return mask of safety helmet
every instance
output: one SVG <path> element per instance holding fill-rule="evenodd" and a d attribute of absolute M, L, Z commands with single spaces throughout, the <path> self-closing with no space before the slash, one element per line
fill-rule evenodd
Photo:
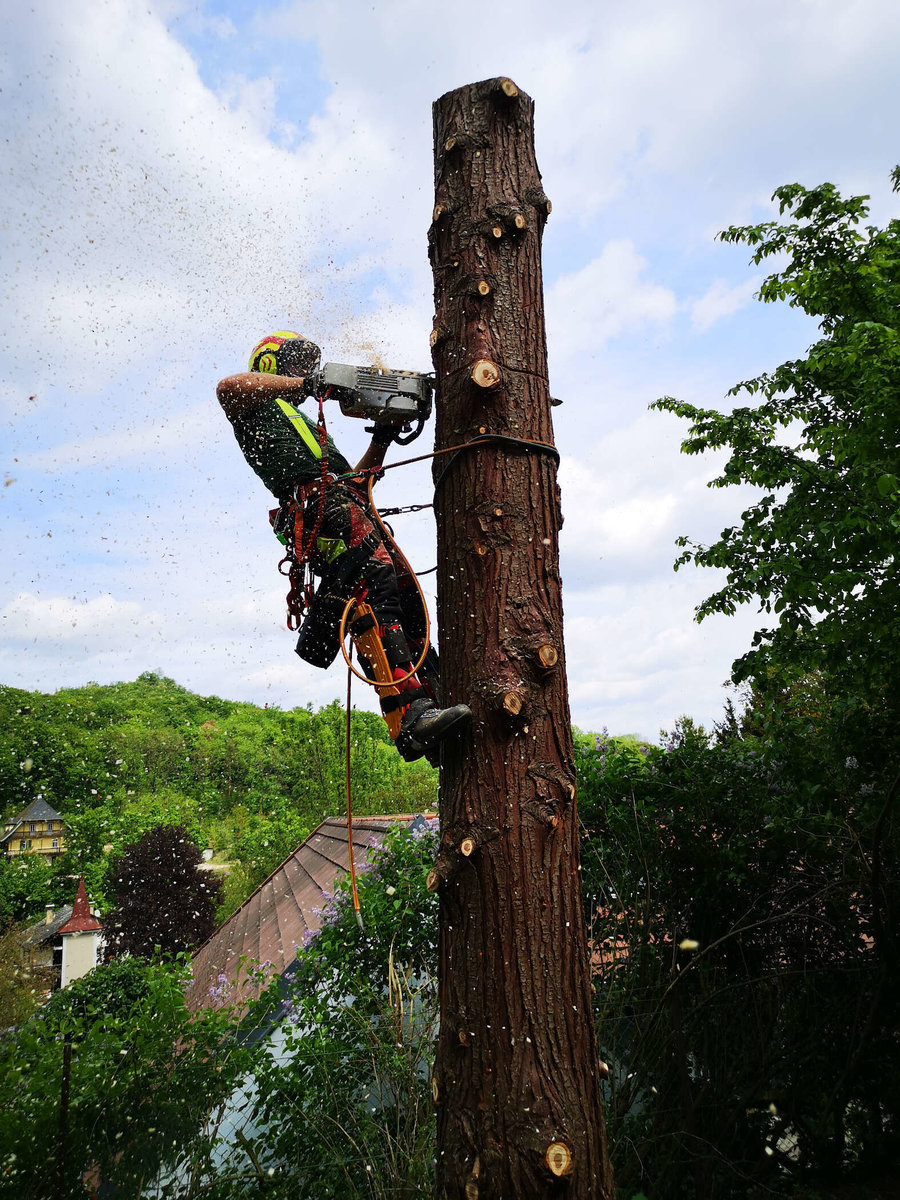
<path fill-rule="evenodd" d="M 297 377 L 305 377 L 315 371 L 319 365 L 321 353 L 317 345 L 297 332 L 289 331 L 279 331 L 263 338 L 254 348 L 251 354 L 248 370 L 252 372 L 258 372 Z"/>

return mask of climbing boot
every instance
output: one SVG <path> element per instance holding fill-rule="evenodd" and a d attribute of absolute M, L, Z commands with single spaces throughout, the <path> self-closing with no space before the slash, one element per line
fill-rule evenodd
<path fill-rule="evenodd" d="M 429 699 L 418 699 L 412 703 L 404 714 L 400 733 L 395 743 L 400 754 L 407 761 L 413 761 L 426 754 L 434 766 L 439 743 L 455 730 L 457 734 L 462 731 L 462 726 L 471 719 L 471 711 L 468 706 L 462 704 L 443 709 L 435 707 Z"/>

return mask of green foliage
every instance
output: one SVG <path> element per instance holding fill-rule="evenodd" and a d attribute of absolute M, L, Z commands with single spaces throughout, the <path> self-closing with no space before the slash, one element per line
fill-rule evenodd
<path fill-rule="evenodd" d="M 579 751 L 579 810 L 590 834 L 582 844 L 586 900 L 599 970 L 596 993 L 602 1056 L 611 1064 L 606 1112 L 619 1185 L 660 1199 L 690 1194 L 724 1197 L 792 1193 L 805 1180 L 865 1179 L 886 1169 L 900 1150 L 900 1052 L 896 1041 L 893 1003 L 900 977 L 895 945 L 900 844 L 885 819 L 897 789 L 881 757 L 885 744 L 862 714 L 833 713 L 820 683 L 811 679 L 773 705 L 770 699 L 738 718 L 732 710 L 714 738 L 684 720 L 663 746 L 638 756 L 607 741 Z"/>
<path fill-rule="evenodd" d="M 134 682 L 63 690 L 51 695 L 0 687 L 0 808 L 7 816 L 19 811 L 40 793 L 62 814 L 68 825 L 68 851 L 54 865 L 46 881 L 37 869 L 24 892 L 18 875 L 6 875 L 0 863 L 0 917 L 40 917 L 45 902 L 71 902 L 71 875 L 84 872 L 90 897 L 104 909 L 108 903 L 108 859 L 158 824 L 183 824 L 200 847 L 212 843 L 235 866 L 222 914 L 232 911 L 322 819 L 344 810 L 344 711 L 337 701 L 317 712 L 301 707 L 288 712 L 194 695 L 167 678 L 147 672 Z M 435 807 L 437 773 L 424 762 L 405 764 L 390 743 L 382 718 L 370 712 L 353 712 L 351 726 L 351 782 L 355 812 L 361 815 L 397 811 L 399 794 L 409 808 L 421 811 Z"/>
<path fill-rule="evenodd" d="M 339 883 L 334 896 L 327 903 L 322 914 L 322 926 L 299 959 L 295 977 L 296 991 L 314 990 L 320 982 L 328 984 L 321 1002 L 328 1004 L 351 993 L 359 978 L 370 980 L 379 992 L 388 990 L 388 961 L 391 956 L 422 980 L 435 978 L 437 970 L 437 895 L 427 890 L 426 880 L 437 853 L 436 821 L 424 822 L 415 833 L 402 825 L 387 833 L 382 848 L 373 850 L 371 867 L 357 879 L 363 927 L 360 931 L 354 914 L 349 876 Z"/>
<path fill-rule="evenodd" d="M 262 882 L 309 836 L 311 829 L 286 800 L 276 800 L 265 813 L 248 813 L 242 809 L 233 811 L 234 831 L 231 853 L 243 865 L 246 890 L 241 900 Z"/>
<path fill-rule="evenodd" d="M 852 1179 L 855 1185 L 888 1173 L 900 1150 L 900 1064 L 892 999 L 900 983 L 898 887 L 900 840 L 893 816 L 900 784 L 896 688 L 900 515 L 900 222 L 864 227 L 866 197 L 842 198 L 831 184 L 808 190 L 796 184 L 777 189 L 780 220 L 725 230 L 723 241 L 751 246 L 756 265 L 774 259 L 779 267 L 761 283 L 760 300 L 785 301 L 818 320 L 821 336 L 803 357 L 735 386 L 728 395 L 751 401 L 723 414 L 665 398 L 654 405 L 691 421 L 683 452 L 728 451 L 727 461 L 711 486 L 751 485 L 760 495 L 710 547 L 683 538 L 676 568 L 688 563 L 724 569 L 726 583 L 697 608 L 698 620 L 754 601 L 776 621 L 756 633 L 751 649 L 733 664 L 733 679 L 753 684 L 742 716 L 729 706 L 714 739 L 684 720 L 663 748 L 636 754 L 607 739 L 580 747 L 580 811 L 592 833 L 583 854 L 595 948 L 605 972 L 598 999 L 605 1053 L 610 1057 L 609 1112 L 620 1185 L 658 1197 L 788 1194 L 813 1182 Z"/>
<path fill-rule="evenodd" d="M 52 865 L 38 854 L 15 856 L 11 858 L 0 857 L 0 928 L 9 922 L 42 916 L 46 905 L 60 903 L 57 882 L 57 872 Z"/>
<path fill-rule="evenodd" d="M 158 792 L 131 799 L 109 798 L 92 807 L 80 807 L 66 816 L 67 828 L 67 865 L 79 873 L 83 866 L 106 855 L 119 855 L 126 846 L 134 843 L 150 830 L 161 825 L 178 825 L 185 828 L 190 838 L 197 846 L 205 847 L 207 840 L 200 806 L 197 800 L 170 789 L 163 789 Z"/>
<path fill-rule="evenodd" d="M 261 1003 L 269 1006 L 275 1029 L 264 1053 L 257 1056 L 226 1121 L 237 1128 L 222 1162 L 196 1152 L 196 1161 L 204 1161 L 209 1175 L 194 1174 L 196 1193 L 221 1199 L 243 1196 L 256 1185 L 277 1200 L 412 1197 L 428 1194 L 432 1183 L 434 1122 L 430 1080 L 436 1021 L 436 897 L 425 889 L 425 879 L 436 850 L 436 836 L 430 830 L 419 838 L 402 829 L 390 835 L 370 871 L 358 880 L 364 929 L 357 925 L 349 882 L 342 883 L 324 911 L 322 930 L 300 954 L 290 980 L 273 986 Z"/>
<path fill-rule="evenodd" d="M 344 792 L 344 712 L 337 700 L 315 713 L 306 708 L 284 711 L 194 695 L 169 680 L 145 675 L 133 683 L 65 689 L 51 696 L 0 687 L 0 800 L 6 813 L 19 810 L 40 792 L 64 816 L 113 802 L 118 811 L 142 797 L 170 797 L 170 803 L 192 801 L 204 819 L 226 815 L 239 803 L 251 811 L 265 812 L 274 799 L 285 799 L 312 825 L 342 808 Z M 436 772 L 421 764 L 405 764 L 391 747 L 383 720 L 374 713 L 353 711 L 351 733 L 352 761 L 351 783 L 361 811 L 378 811 L 398 790 L 435 796 Z M 30 759 L 27 773 L 21 766 Z"/>
<path fill-rule="evenodd" d="M 602 733 L 577 739 L 584 889 L 597 968 L 595 1000 L 602 1057 L 610 1064 L 605 1110 L 621 1194 L 676 1200 L 687 1194 L 729 1199 L 812 1194 L 820 1181 L 858 1186 L 888 1171 L 900 1148 L 900 1058 L 895 1033 L 897 904 L 900 846 L 886 815 L 897 792 L 889 767 L 897 734 L 869 708 L 836 703 L 821 679 L 810 675 L 776 698 L 771 688 L 754 695 L 740 716 L 731 708 L 713 736 L 684 718 L 659 748 Z M 436 898 L 424 885 L 437 846 L 434 832 L 418 839 L 401 829 L 358 883 L 364 928 L 357 925 L 348 881 L 324 907 L 322 931 L 300 952 L 288 979 L 272 985 L 249 1015 L 217 1010 L 192 1026 L 178 997 L 159 1003 L 145 964 L 120 959 L 121 975 L 75 985 L 14 1036 L 16 1050 L 0 1060 L 0 1094 L 20 1131 L 37 1110 L 37 1096 L 58 1096 L 63 1036 L 70 1026 L 86 1046 L 79 1054 L 77 1129 L 102 1130 L 98 1159 L 122 1196 L 137 1195 L 140 1171 L 167 1197 L 231 1200 L 257 1192 L 280 1198 L 419 1196 L 433 1183 L 434 1110 L 429 1086 L 436 1013 Z M 46 1106 L 38 1133 L 45 1157 L 10 1162 L 9 1188 L 51 1167 L 54 1106 Z M 44 1065 L 26 1073 L 23 1114 L 17 1111 L 15 1066 L 32 1059 Z M 20 1040 L 39 1028 L 49 1031 L 40 1044 Z M 102 1077 L 116 1081 L 107 1098 L 98 1093 Z"/>
<path fill-rule="evenodd" d="M 209 1106 L 228 1095 L 245 1066 L 246 1054 L 230 1040 L 228 1020 L 215 1011 L 192 1020 L 183 1005 L 184 964 L 148 964 L 128 958 L 101 966 L 59 993 L 27 1024 L 0 1037 L 0 1194 L 14 1200 L 44 1200 L 53 1194 L 82 1195 L 81 1176 L 92 1168 L 123 1197 L 136 1196 L 161 1163 L 172 1157 Z M 67 1044 L 70 1061 L 68 1113 L 60 1192 L 56 1191 L 61 1091 Z"/>
<path fill-rule="evenodd" d="M 896 632 L 900 610 L 900 447 L 896 433 L 900 420 L 900 221 L 891 220 L 884 229 L 860 226 L 868 212 L 864 197 L 842 198 L 830 183 L 808 190 L 795 183 L 776 190 L 782 221 L 730 228 L 720 235 L 723 241 L 751 246 L 756 265 L 777 256 L 787 262 L 763 281 L 758 295 L 764 302 L 786 301 L 818 320 L 822 336 L 803 357 L 733 387 L 729 396 L 747 395 L 757 403 L 722 413 L 665 398 L 654 405 L 692 421 L 682 450 L 690 455 L 725 448 L 731 455 L 711 487 L 751 484 L 763 493 L 742 515 L 741 524 L 723 531 L 715 544 L 700 547 L 684 537 L 678 565 L 690 562 L 726 570 L 726 584 L 698 606 L 698 619 L 754 601 L 778 623 L 755 634 L 753 648 L 734 664 L 734 680 L 758 678 L 771 666 L 798 674 L 823 669 L 868 695 L 892 685 L 897 673 Z"/>

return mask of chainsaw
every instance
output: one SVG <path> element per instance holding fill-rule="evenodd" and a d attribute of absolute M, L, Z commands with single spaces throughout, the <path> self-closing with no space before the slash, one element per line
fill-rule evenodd
<path fill-rule="evenodd" d="M 405 436 L 396 435 L 394 441 L 404 446 L 418 437 L 432 410 L 434 377 L 410 371 L 390 370 L 375 366 L 366 367 L 326 362 L 308 381 L 313 397 L 337 400 L 344 415 L 372 420 L 377 423 L 399 426 Z"/>

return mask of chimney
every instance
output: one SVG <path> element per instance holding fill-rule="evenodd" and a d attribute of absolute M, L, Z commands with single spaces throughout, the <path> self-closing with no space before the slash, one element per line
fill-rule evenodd
<path fill-rule="evenodd" d="M 45 907 L 45 924 L 48 925 L 52 923 L 54 915 L 54 906 L 48 903 Z"/>

